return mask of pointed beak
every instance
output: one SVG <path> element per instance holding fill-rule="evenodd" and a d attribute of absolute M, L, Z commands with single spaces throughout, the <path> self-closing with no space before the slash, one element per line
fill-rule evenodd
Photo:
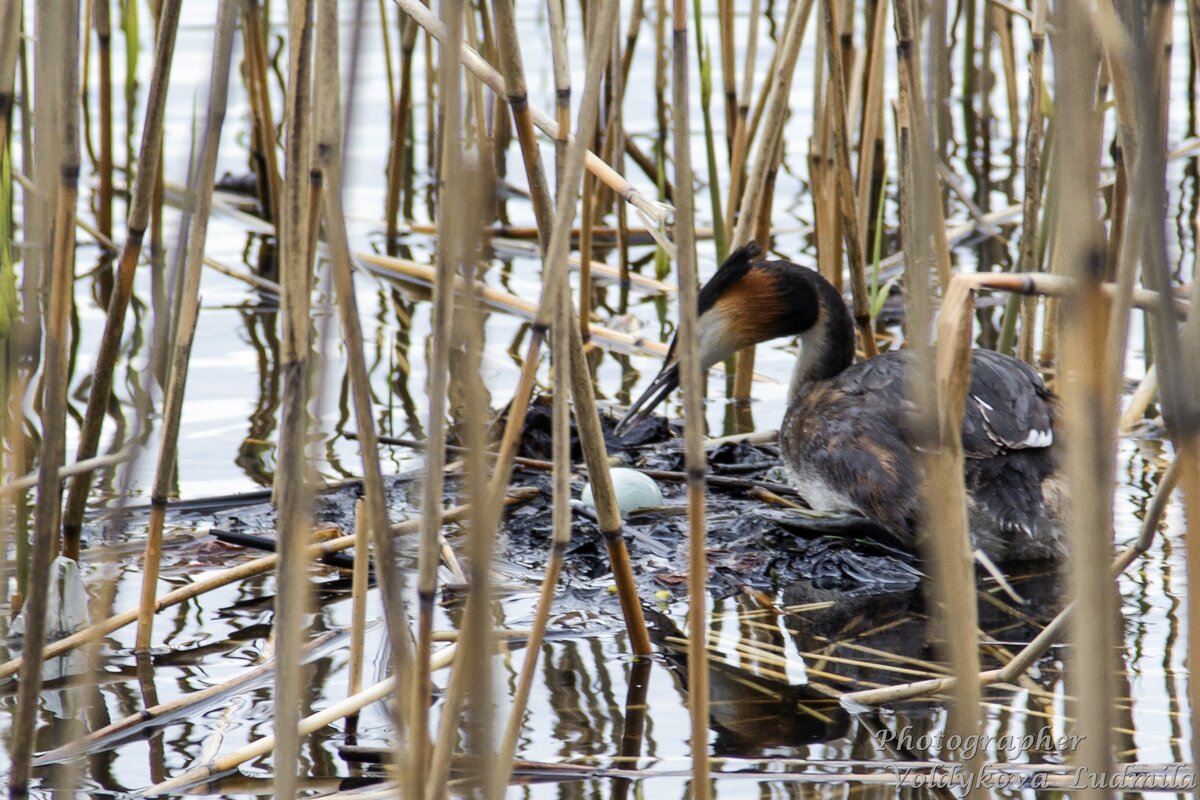
<path fill-rule="evenodd" d="M 679 362 L 671 356 L 643 394 L 631 405 L 627 412 L 614 429 L 615 434 L 622 435 L 647 418 L 662 401 L 675 389 L 679 386 Z"/>

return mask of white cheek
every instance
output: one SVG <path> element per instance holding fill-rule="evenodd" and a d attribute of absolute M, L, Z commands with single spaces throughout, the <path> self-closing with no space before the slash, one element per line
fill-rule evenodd
<path fill-rule="evenodd" d="M 711 311 L 700 323 L 699 350 L 702 370 L 706 370 L 733 354 L 735 350 L 726 319 L 722 317 L 713 315 Z"/>

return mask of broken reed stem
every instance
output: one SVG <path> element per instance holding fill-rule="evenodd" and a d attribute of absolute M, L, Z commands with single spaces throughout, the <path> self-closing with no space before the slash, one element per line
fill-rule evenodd
<path fill-rule="evenodd" d="M 284 106 L 285 128 L 283 191 L 279 220 L 279 246 L 281 326 L 279 352 L 282 395 L 273 499 L 276 508 L 278 553 L 273 633 L 281 667 L 276 671 L 274 697 L 279 699 L 273 712 L 279 740 L 274 759 L 277 795 L 290 798 L 296 795 L 300 739 L 296 733 L 300 715 L 297 700 L 303 693 L 298 659 L 311 600 L 307 576 L 306 543 L 312 523 L 307 446 L 310 423 L 308 410 L 311 325 L 312 250 L 309 241 L 313 193 L 321 189 L 310 184 L 313 133 L 312 96 L 313 39 L 315 24 L 314 0 L 294 0 L 288 4 L 288 72 Z"/>
<path fill-rule="evenodd" d="M 165 513 L 176 464 L 181 415 L 191 349 L 199 313 L 199 284 L 216 168 L 217 154 L 226 107 L 236 0 L 221 0 L 214 43 L 213 73 L 197 175 L 195 207 L 190 219 L 179 311 L 170 355 L 167 387 L 162 416 L 160 449 L 151 495 L 151 513 L 144 557 L 141 597 L 142 612 L 139 619 L 136 649 L 143 652 L 150 647 Z"/>
<path fill-rule="evenodd" d="M 822 0 L 822 7 L 830 80 L 829 100 L 833 103 L 832 124 L 833 147 L 835 151 L 837 175 L 837 193 L 851 282 L 853 311 L 859 330 L 861 344 L 866 357 L 870 358 L 878 353 L 870 317 L 870 305 L 866 280 L 866 266 L 850 160 L 850 149 L 846 102 L 847 98 L 843 56 L 833 0 Z"/>
<path fill-rule="evenodd" d="M 709 699 L 707 633 L 706 485 L 706 456 L 703 444 L 705 424 L 702 373 L 699 355 L 698 318 L 698 281 L 695 251 L 693 193 L 687 189 L 693 185 L 689 120 L 688 38 L 688 13 L 686 0 L 674 0 L 673 9 L 672 75 L 673 137 L 676 195 L 678 225 L 676 235 L 680 299 L 679 356 L 685 419 L 685 460 L 687 473 L 689 630 L 687 660 L 688 703 L 691 720 L 692 797 L 705 800 L 711 796 L 709 776 Z"/>
<path fill-rule="evenodd" d="M 133 281 L 150 215 L 157 165 L 161 156 L 166 99 L 182 0 L 163 0 L 155 46 L 154 67 L 148 91 L 137 164 L 126 217 L 126 239 L 118 262 L 116 286 L 110 296 L 104 329 L 99 343 L 75 458 L 77 463 L 96 457 L 103 424 L 111 395 L 113 374 L 118 360 L 126 313 L 132 297 Z M 82 524 L 92 477 L 90 473 L 83 473 L 71 481 L 63 514 L 64 553 L 77 559 Z"/>
<path fill-rule="evenodd" d="M 570 126 L 570 100 L 571 90 L 570 71 L 567 48 L 567 35 L 563 5 L 566 0 L 548 0 L 550 31 L 550 50 L 555 89 L 555 109 L 557 132 L 554 138 L 556 158 L 556 194 L 560 189 L 566 158 Z M 498 5 L 505 0 L 499 0 Z"/>
<path fill-rule="evenodd" d="M 584 151 L 584 166 L 623 200 L 632 204 L 651 220 L 648 230 L 655 230 L 654 223 L 669 223 L 674 213 L 669 205 L 651 200 L 636 187 L 610 167 L 601 157 L 589 150 Z M 463 65 L 481 80 L 499 96 L 504 96 L 504 83 L 500 73 L 471 48 L 463 47 Z M 444 42 L 447 35 L 445 27 L 417 0 L 394 0 L 398 6 L 439 42 Z M 531 104 L 530 110 L 535 126 L 550 138 L 560 137 L 558 124 L 542 111 Z"/>
<path fill-rule="evenodd" d="M 169 780 L 161 782 L 144 790 L 143 795 L 157 795 L 176 792 L 232 770 L 246 762 L 273 752 L 278 760 L 278 734 L 259 739 L 231 754 L 212 758 L 208 763 L 192 768 Z M 353 715 L 365 707 L 395 694 L 397 687 L 396 677 L 392 676 L 368 688 L 325 709 L 298 720 L 295 728 L 289 732 L 291 737 L 297 739 L 319 730 L 340 719 Z M 446 667 L 455 660 L 456 644 L 451 644 L 436 653 L 430 665 L 431 671 Z M 275 772 L 275 782 L 277 787 L 281 777 Z"/>
<path fill-rule="evenodd" d="M 56 137 L 58 181 L 49 182 L 53 171 L 47 165 L 43 186 L 52 190 L 56 203 L 51 260 L 44 349 L 42 431 L 35 527 L 29 571 L 28 595 L 23 603 L 26 625 L 22 647 L 32 655 L 22 666 L 12 730 L 9 787 L 11 797 L 25 797 L 28 788 L 42 684 L 43 648 L 46 637 L 51 565 L 58 539 L 62 496 L 57 474 L 65 459 L 68 382 L 68 332 L 73 303 L 75 254 L 74 225 L 80 163 L 79 130 L 79 7 L 77 3 L 38 5 L 36 12 L 38 59 L 60 58 L 55 83 L 39 88 L 38 102 L 52 102 L 57 111 L 59 131 L 38 128 L 38 136 Z M 53 46 L 56 56 L 46 51 Z"/>
<path fill-rule="evenodd" d="M 433 288 L 428 378 L 427 469 L 421 497 L 422 521 L 418 561 L 416 655 L 408 702 L 414 710 L 411 753 L 406 790 L 410 800 L 421 797 L 423 793 L 445 783 L 437 771 L 427 773 L 429 740 L 428 711 L 433 693 L 425 667 L 431 651 L 441 521 L 438 517 L 442 502 L 445 455 L 447 391 L 454 305 L 457 245 L 454 234 L 458 230 L 461 183 L 462 146 L 460 124 L 462 27 L 463 9 L 460 0 L 450 0 L 441 4 L 443 24 L 450 33 L 439 50 L 439 99 L 440 185 L 446 189 L 438 204 L 440 233 L 436 256 L 436 275 Z M 456 713 L 442 719 L 442 727 L 457 729 L 459 721 Z"/>

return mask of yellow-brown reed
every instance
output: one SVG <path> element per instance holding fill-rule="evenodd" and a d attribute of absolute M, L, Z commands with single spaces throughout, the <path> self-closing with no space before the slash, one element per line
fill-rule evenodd
<path fill-rule="evenodd" d="M 91 6 L 92 23 L 95 29 L 97 38 L 98 96 L 100 114 L 99 127 L 99 147 L 97 168 L 99 183 L 96 207 L 96 225 L 102 233 L 111 237 L 112 233 L 113 171 L 112 78 L 110 5 L 108 0 L 94 0 Z"/>
<path fill-rule="evenodd" d="M 912 9 L 906 0 L 894 0 L 894 15 L 898 46 L 901 91 L 900 100 L 901 215 L 910 337 L 917 355 L 907 381 L 907 393 L 917 411 L 911 424 L 923 473 L 921 485 L 922 552 L 933 566 L 935 615 L 956 681 L 947 732 L 960 737 L 975 737 L 979 731 L 979 656 L 977 644 L 977 610 L 972 598 L 974 585 L 968 533 L 961 426 L 970 373 L 971 300 L 967 288 L 948 290 L 943 302 L 936 356 L 926 340 L 932 315 L 930 273 L 949 258 L 940 249 L 946 240 L 936 234 L 943 222 L 939 203 L 932 203 L 926 187 L 937 186 L 936 159 L 921 83 Z M 976 774 L 982 758 L 960 749 L 971 775 Z M 973 797 L 983 796 L 981 788 L 973 784 Z"/>
<path fill-rule="evenodd" d="M 709 697 L 707 636 L 706 475 L 706 456 L 703 445 L 705 430 L 703 379 L 699 354 L 698 317 L 698 281 L 695 250 L 690 131 L 689 127 L 688 12 L 686 0 L 673 0 L 672 75 L 673 137 L 677 212 L 676 242 L 680 300 L 678 348 L 685 417 L 685 461 L 687 473 L 688 537 L 688 704 L 692 722 L 690 748 L 692 763 L 691 797 L 704 800 L 711 796 L 709 777 Z"/>
<path fill-rule="evenodd" d="M 35 11 L 35 28 L 38 38 L 38 108 L 53 113 L 41 115 L 37 126 L 48 141 L 40 150 L 53 159 L 40 165 L 37 175 L 38 189 L 45 201 L 54 201 L 54 238 L 48 250 L 50 268 L 46 274 L 49 296 L 44 347 L 42 429 L 36 516 L 29 572 L 28 593 L 24 603 L 25 625 L 23 645 L 31 655 L 22 665 L 16 710 L 12 726 L 11 763 L 8 781 L 11 796 L 24 796 L 28 789 L 42 681 L 42 649 L 46 636 L 50 569 L 56 547 L 61 516 L 61 489 L 57 473 L 65 458 L 66 416 L 68 381 L 68 327 L 74 296 L 74 225 L 80 161 L 79 132 L 79 6 L 72 3 L 41 5 Z M 42 126 L 52 120 L 54 126 Z"/>
<path fill-rule="evenodd" d="M 336 4 L 323 0 L 318 9 L 314 83 L 316 96 L 317 164 L 325 187 L 321 193 L 324 223 L 342 337 L 345 344 L 355 418 L 359 431 L 364 488 L 363 511 L 358 534 L 374 545 L 377 582 L 380 588 L 388 634 L 390 662 L 403 691 L 413 670 L 411 636 L 403 596 L 404 577 L 398 566 L 395 546 L 389 533 L 386 493 L 378 457 L 378 443 L 363 334 L 353 282 L 352 259 L 343 208 L 343 140 L 340 72 L 338 68 L 338 28 Z M 366 546 L 356 546 L 355 582 L 366 581 Z M 402 714 L 399 741 L 404 742 L 404 734 L 416 726 Z M 406 751 L 402 746 L 397 751 L 397 766 L 406 767 Z M 417 707 L 401 701 L 401 711 L 415 717 Z M 361 625 L 355 624 L 355 637 L 362 637 Z M 355 612 L 362 615 L 361 604 Z"/>
<path fill-rule="evenodd" d="M 385 222 L 389 243 L 399 234 L 400 195 L 408 157 L 408 131 L 412 116 L 413 99 L 412 76 L 413 62 L 419 26 L 406 16 L 401 15 L 401 36 L 400 77 L 391 117 L 391 138 L 387 168 L 387 179 L 385 213 Z"/>
<path fill-rule="evenodd" d="M 278 795 L 292 798 L 296 792 L 296 767 L 300 744 L 297 728 L 300 715 L 298 703 L 302 690 L 298 658 L 310 601 L 305 544 L 311 524 L 311 494 L 306 446 L 310 421 L 307 408 L 310 384 L 309 363 L 311 329 L 312 249 L 314 192 L 321 188 L 311 184 L 313 128 L 312 72 L 315 22 L 314 0 L 295 0 L 288 5 L 288 68 L 284 107 L 285 140 L 282 202 L 279 215 L 280 295 L 281 321 L 279 363 L 282 387 L 281 417 L 274 485 L 278 554 L 273 634 L 281 668 L 276 670 L 274 720 L 278 741 L 274 762 Z"/>
<path fill-rule="evenodd" d="M 118 264 L 116 285 L 110 297 L 104 330 L 101 336 L 76 454 L 76 462 L 95 458 L 112 389 L 112 379 L 118 357 L 125 316 L 133 293 L 133 281 L 149 217 L 155 180 L 155 165 L 159 163 L 166 100 L 181 0 L 165 0 L 155 47 L 154 70 L 147 98 L 147 105 L 126 225 L 126 238 Z M 79 539 L 92 473 L 84 472 L 71 481 L 63 516 L 64 555 L 79 558 Z"/>
<path fill-rule="evenodd" d="M 136 646 L 142 652 L 150 647 L 166 505 L 173 484 L 183 401 L 191 349 L 199 313 L 199 286 L 219 141 L 225 115 L 235 10 L 232 0 L 226 0 L 220 5 L 214 45 L 213 73 L 197 175 L 194 212 L 191 216 L 179 309 L 168 366 L 167 390 L 163 408 L 158 459 L 151 495 L 152 507 L 146 543 Z"/>
<path fill-rule="evenodd" d="M 436 571 L 438 563 L 439 510 L 442 502 L 446 431 L 445 424 L 455 289 L 456 259 L 467 226 L 479 223 L 477 218 L 463 224 L 459 217 L 461 198 L 457 194 L 465 189 L 462 181 L 461 82 L 461 61 L 463 13 L 462 3 L 453 1 L 441 4 L 442 20 L 448 35 L 439 48 L 439 103 L 440 199 L 439 236 L 433 294 L 428 386 L 429 415 L 427 429 L 426 474 L 422 491 L 423 520 L 418 563 L 416 656 L 408 701 L 418 712 L 414 714 L 411 736 L 411 759 L 405 784 L 409 798 L 423 797 L 432 774 L 436 786 L 445 781 L 434 768 L 430 773 L 428 712 L 432 691 L 425 665 L 432 648 L 431 634 L 436 593 Z M 442 721 L 443 732 L 456 730 L 459 722 L 454 703 L 462 694 L 460 681 L 459 693 L 446 699 L 447 712 Z M 457 211 L 447 215 L 449 197 L 453 197 Z"/>
<path fill-rule="evenodd" d="M 283 199 L 282 179 L 278 162 L 278 149 L 268 76 L 268 61 L 266 53 L 267 36 L 263 21 L 263 9 L 258 0 L 247 0 L 242 11 L 242 22 L 245 80 L 253 124 L 251 160 L 257 180 L 258 193 L 264 217 L 278 224 L 280 207 Z"/>
<path fill-rule="evenodd" d="M 758 144 L 750 173 L 746 181 L 729 246 L 731 251 L 743 246 L 753 238 L 761 215 L 770 213 L 764 201 L 769 176 L 776 165 L 776 156 L 780 151 L 784 126 L 788 113 L 788 103 L 793 76 L 813 0 L 799 0 L 789 4 L 782 37 L 769 76 L 770 107 L 765 116 L 767 123 Z M 754 363 L 753 348 L 748 348 L 738 355 L 734 384 L 734 399 L 748 399 L 750 382 Z M 752 131 L 747 138 L 747 142 L 755 138 Z"/>

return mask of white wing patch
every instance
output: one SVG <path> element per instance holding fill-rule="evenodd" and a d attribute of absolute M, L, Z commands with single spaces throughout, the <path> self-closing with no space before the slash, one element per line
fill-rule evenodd
<path fill-rule="evenodd" d="M 1054 439 L 1052 430 L 1043 430 L 1032 429 L 1020 445 L 1031 448 L 1041 448 L 1048 447 L 1052 444 Z"/>

